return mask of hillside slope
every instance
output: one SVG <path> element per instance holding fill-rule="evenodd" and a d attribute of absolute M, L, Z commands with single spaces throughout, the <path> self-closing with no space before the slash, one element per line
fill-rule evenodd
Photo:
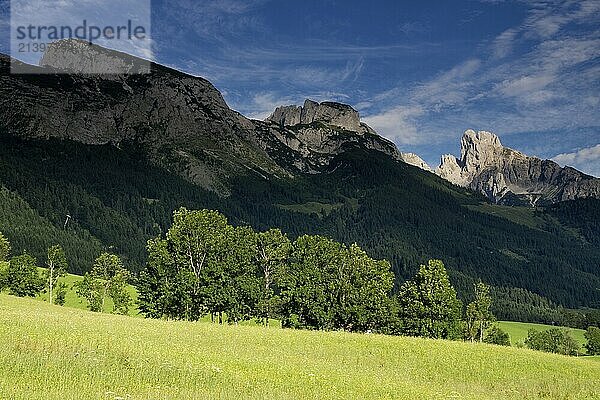
<path fill-rule="evenodd" d="M 545 398 L 556 399 L 600 399 L 600 377 L 596 361 L 488 345 L 373 335 L 285 330 L 243 326 L 223 326 L 207 323 L 192 323 L 137 319 L 61 308 L 32 300 L 20 299 L 0 294 L 0 342 L 5 344 L 0 350 L 0 394 L 11 399 L 146 399 L 155 398 L 178 399 L 217 398 L 297 398 L 430 399 L 434 398 L 521 399 Z"/>
<path fill-rule="evenodd" d="M 145 261 L 145 242 L 169 229 L 172 211 L 179 207 L 220 209 L 235 225 L 248 224 L 260 230 L 278 226 L 293 237 L 305 233 L 322 234 L 347 243 L 358 242 L 371 256 L 390 260 L 399 283 L 413 275 L 419 264 L 431 258 L 443 259 L 462 298 L 467 299 L 474 281 L 481 279 L 500 288 L 523 288 L 566 307 L 600 307 L 600 249 L 593 221 L 599 220 L 593 206 L 579 210 L 577 215 L 593 225 L 579 228 L 566 205 L 559 218 L 543 212 L 532 213 L 527 222 L 513 216 L 512 210 L 496 215 L 482 196 L 401 161 L 401 155 L 392 144 L 362 125 L 350 107 L 332 103 L 309 106 L 315 115 L 291 127 L 280 121 L 250 121 L 229 108 L 218 91 L 207 81 L 155 64 L 150 75 L 90 77 L 65 75 L 10 75 L 8 58 L 0 56 L 0 183 L 20 198 L 57 229 L 62 229 L 66 214 L 73 216 L 65 231 L 81 238 L 89 234 L 100 242 L 102 249 L 120 253 L 131 270 L 138 270 Z M 73 249 L 66 249 L 73 264 L 72 272 L 86 272 L 98 248 L 89 245 L 83 258 Z M 44 255 L 43 245 L 32 236 L 22 245 L 41 259 Z M 6 217 L 0 231 L 21 232 L 20 222 Z M 49 233 L 43 243 L 57 241 L 54 233 Z M 512 298 L 508 300 L 520 308 L 523 298 Z"/>

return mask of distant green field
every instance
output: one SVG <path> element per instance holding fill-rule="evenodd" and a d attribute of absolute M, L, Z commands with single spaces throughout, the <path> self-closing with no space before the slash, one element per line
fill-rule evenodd
<path fill-rule="evenodd" d="M 297 331 L 249 326 L 220 326 L 216 324 L 163 321 L 96 313 L 50 305 L 46 302 L 0 295 L 0 399 L 201 399 L 208 398 L 235 399 L 459 399 L 600 399 L 600 364 L 590 358 L 577 358 L 491 345 L 338 332 Z"/>
<path fill-rule="evenodd" d="M 511 340 L 511 344 L 514 344 L 520 341 L 524 341 L 530 329 L 534 329 L 540 331 L 547 330 L 556 326 L 531 323 L 500 321 L 498 324 L 500 328 L 509 333 Z M 584 337 L 585 330 L 570 328 L 562 328 L 571 332 L 572 336 L 582 345 L 582 352 L 586 352 L 583 346 L 587 341 Z"/>

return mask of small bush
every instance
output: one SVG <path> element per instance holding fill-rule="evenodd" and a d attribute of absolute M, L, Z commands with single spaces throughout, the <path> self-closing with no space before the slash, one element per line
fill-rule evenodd
<path fill-rule="evenodd" d="M 59 282 L 55 290 L 55 298 L 54 303 L 57 305 L 64 306 L 67 290 L 67 285 L 63 282 Z"/>
<path fill-rule="evenodd" d="M 486 343 L 500 345 L 505 346 L 509 346 L 511 345 L 510 341 L 510 337 L 508 333 L 504 331 L 500 328 L 494 324 L 488 331 L 483 341 Z"/>

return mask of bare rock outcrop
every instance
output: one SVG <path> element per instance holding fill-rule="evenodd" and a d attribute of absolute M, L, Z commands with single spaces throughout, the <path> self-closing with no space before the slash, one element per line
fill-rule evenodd
<path fill-rule="evenodd" d="M 441 164 L 435 171 L 438 175 L 455 184 L 480 192 L 496 203 L 507 204 L 528 204 L 534 206 L 587 197 L 600 198 L 600 179 L 589 176 L 569 167 L 562 168 L 553 161 L 528 156 L 518 151 L 503 146 L 496 134 L 468 129 L 461 138 L 461 155 L 460 160 L 450 154 L 442 156 Z"/>
<path fill-rule="evenodd" d="M 305 150 L 305 156 L 309 157 L 311 152 L 319 154 L 322 156 L 339 154 L 344 148 L 353 143 L 388 154 L 395 159 L 431 172 L 431 168 L 417 154 L 400 152 L 392 142 L 382 137 L 369 126 L 361 121 L 359 113 L 350 106 L 345 104 L 333 102 L 324 102 L 320 103 L 307 99 L 303 106 L 291 105 L 277 107 L 273 113 L 265 121 L 286 130 L 297 140 L 285 139 L 299 148 Z"/>
<path fill-rule="evenodd" d="M 40 62 L 40 66 L 45 68 L 73 74 L 91 74 L 114 75 L 137 74 L 145 74 L 150 73 L 151 62 L 127 54 L 115 51 L 109 50 L 99 46 L 95 46 L 86 41 L 75 39 L 65 39 L 48 44 Z"/>
<path fill-rule="evenodd" d="M 332 126 L 336 126 L 353 132 L 364 133 L 370 129 L 361 123 L 359 113 L 350 106 L 344 104 L 333 102 L 324 102 L 320 103 L 307 99 L 302 106 L 294 106 L 296 105 L 278 107 L 271 116 L 267 117 L 267 121 L 273 122 L 282 126 L 292 126 L 300 124 L 309 125 L 315 122 L 321 122 Z"/>
<path fill-rule="evenodd" d="M 415 166 L 426 171 L 433 172 L 431 168 L 421 157 L 414 153 L 407 153 L 403 152 L 402 154 L 401 152 L 402 160 L 406 163 Z"/>

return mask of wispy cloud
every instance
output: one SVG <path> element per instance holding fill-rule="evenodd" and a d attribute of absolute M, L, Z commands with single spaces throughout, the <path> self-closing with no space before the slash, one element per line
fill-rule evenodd
<path fill-rule="evenodd" d="M 563 153 L 553 157 L 553 160 L 562 165 L 568 165 L 587 173 L 600 178 L 600 144 L 590 147 L 581 149 L 577 151 L 569 153 Z"/>
<path fill-rule="evenodd" d="M 379 114 L 370 116 L 363 118 L 364 122 L 368 124 L 376 130 L 380 134 L 400 145 L 407 144 L 416 144 L 421 143 L 427 139 L 423 136 L 419 135 L 419 133 L 416 122 L 416 118 L 424 115 L 424 110 L 419 106 L 399 106 Z"/>
<path fill-rule="evenodd" d="M 600 31 L 596 30 L 600 19 L 600 1 L 585 1 L 529 2 L 529 13 L 520 25 L 507 28 L 481 50 L 479 55 L 466 60 L 426 81 L 410 85 L 402 85 L 382 93 L 365 102 L 373 124 L 380 124 L 380 129 L 386 129 L 385 136 L 399 138 L 396 143 L 409 146 L 421 144 L 423 134 L 433 143 L 445 140 L 456 140 L 465 128 L 474 127 L 493 130 L 505 135 L 554 130 L 568 130 L 600 126 L 600 116 L 597 111 L 600 103 Z M 421 110 L 409 117 L 409 125 L 399 112 L 397 130 L 406 129 L 406 134 L 390 131 L 395 110 Z M 581 29 L 563 30 L 568 26 L 581 26 Z M 376 104 L 387 104 L 377 110 Z"/>

